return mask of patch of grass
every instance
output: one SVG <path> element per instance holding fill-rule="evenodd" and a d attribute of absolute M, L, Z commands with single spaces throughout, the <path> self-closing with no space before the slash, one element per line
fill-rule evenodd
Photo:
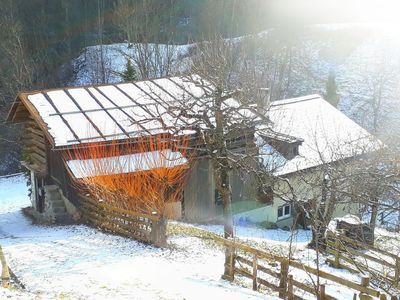
<path fill-rule="evenodd" d="M 277 225 L 276 224 L 272 222 L 265 221 L 263 222 L 257 223 L 256 225 L 261 228 L 266 229 L 276 229 L 277 227 Z"/>

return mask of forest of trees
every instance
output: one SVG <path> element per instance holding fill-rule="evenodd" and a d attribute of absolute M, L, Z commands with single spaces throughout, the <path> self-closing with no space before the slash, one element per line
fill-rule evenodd
<path fill-rule="evenodd" d="M 315 2 L 312 9 L 308 9 L 312 0 L 293 1 L 287 0 L 201 0 L 13 0 L 0 0 L 0 113 L 0 119 L 4 120 L 11 104 L 19 91 L 59 87 L 71 84 L 74 70 L 71 62 L 88 46 L 125 42 L 142 44 L 159 43 L 178 45 L 204 41 L 216 36 L 227 38 L 242 36 L 263 31 L 273 27 L 283 29 L 275 32 L 271 39 L 266 40 L 267 44 L 254 46 L 254 59 L 259 61 L 269 72 L 266 77 L 274 99 L 302 94 L 308 91 L 304 84 L 315 80 L 309 70 L 309 62 L 318 54 L 304 47 L 299 47 L 299 24 L 335 22 L 344 21 L 345 11 L 336 14 L 330 10 L 329 0 L 322 7 Z M 18 127 L 10 127 L 2 121 L 0 125 L 0 175 L 18 171 L 21 156 L 18 138 Z M 143 68 L 132 69 L 123 76 L 140 79 L 166 73 L 159 70 L 152 72 L 147 69 L 147 55 L 140 61 L 134 64 L 143 63 Z M 336 85 L 333 76 L 327 86 L 332 102 L 337 102 Z M 296 88 L 296 92 L 288 92 L 288 88 L 294 82 L 303 89 Z M 94 83 L 101 83 L 107 81 L 100 76 Z M 295 77 L 294 73 L 308 75 L 301 79 Z M 139 47 L 134 51 L 141 51 L 145 54 L 148 49 Z M 104 66 L 100 64 L 98 72 L 104 74 Z M 318 78 L 325 83 L 327 78 Z M 346 17 L 353 22 L 357 19 Z"/>
<path fill-rule="evenodd" d="M 247 2 L 227 0 L 222 1 L 170 0 L 77 0 L 0 0 L 0 76 L 0 119 L 4 119 L 9 108 L 17 93 L 22 90 L 49 88 L 66 85 L 71 75 L 70 61 L 86 46 L 119 42 L 158 42 L 179 44 L 202 39 L 209 34 L 218 34 L 225 37 L 235 36 L 262 30 L 269 26 L 260 9 L 262 0 L 251 0 Z M 16 131 L 19 128 L 10 128 L 0 121 L 0 158 L 4 163 L 0 167 L 0 174 L 5 174 L 17 170 L 20 157 Z M 258 22 L 252 17 L 250 25 L 248 15 L 258 16 Z"/>

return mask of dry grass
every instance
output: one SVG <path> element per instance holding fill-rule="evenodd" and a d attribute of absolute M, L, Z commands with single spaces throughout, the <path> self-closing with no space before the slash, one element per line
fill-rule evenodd
<path fill-rule="evenodd" d="M 180 201 L 189 163 L 189 156 L 186 151 L 188 142 L 188 138 L 184 136 L 173 136 L 165 134 L 160 134 L 155 136 L 147 136 L 136 139 L 134 143 L 131 141 L 123 143 L 119 141 L 114 141 L 107 144 L 103 143 L 94 143 L 84 148 L 78 146 L 67 152 L 65 160 L 76 160 L 87 161 L 91 159 L 90 163 L 80 163 L 80 172 L 89 176 L 75 181 L 76 186 L 93 197 L 115 207 L 148 214 L 155 213 L 163 215 L 166 203 Z M 127 166 L 136 172 L 127 173 Z M 141 153 L 146 155 L 132 156 Z M 104 158 L 115 158 L 113 159 L 102 159 Z M 117 159 L 123 157 L 123 160 Z"/>

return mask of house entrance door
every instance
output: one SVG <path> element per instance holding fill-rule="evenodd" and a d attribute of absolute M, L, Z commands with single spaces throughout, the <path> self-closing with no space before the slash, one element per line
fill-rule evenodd
<path fill-rule="evenodd" d="M 43 213 L 44 211 L 44 202 L 45 198 L 44 185 L 44 178 L 34 174 L 32 182 L 32 186 L 33 186 L 32 192 L 34 195 L 35 203 L 35 207 L 38 212 Z"/>

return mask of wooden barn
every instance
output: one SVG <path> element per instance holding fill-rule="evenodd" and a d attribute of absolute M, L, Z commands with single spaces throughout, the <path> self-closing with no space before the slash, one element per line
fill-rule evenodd
<path fill-rule="evenodd" d="M 41 222 L 67 222 L 81 217 L 81 204 L 87 202 L 81 192 L 74 184 L 74 179 L 95 175 L 79 171 L 83 162 L 73 157 L 71 149 L 86 149 L 95 144 L 106 144 L 118 142 L 124 144 L 144 135 L 154 135 L 167 133 L 185 135 L 196 141 L 196 131 L 186 118 L 179 117 L 172 108 L 176 99 L 190 99 L 199 100 L 204 92 L 192 79 L 188 80 L 181 77 L 172 77 L 144 81 L 116 84 L 24 92 L 18 94 L 6 120 L 11 123 L 22 123 L 24 127 L 22 138 L 24 148 L 23 165 L 30 171 L 32 184 L 32 213 Z M 167 212 L 170 217 L 178 219 L 184 218 L 189 221 L 205 221 L 214 220 L 222 210 L 222 205 L 217 199 L 212 167 L 209 160 L 197 157 L 196 162 L 191 169 L 180 202 L 168 204 Z M 238 175 L 233 177 L 234 185 L 233 198 L 240 200 L 251 193 Z M 172 161 L 170 167 L 185 163 L 177 150 L 171 154 L 179 158 Z M 123 155 L 139 155 L 134 153 L 123 153 Z M 133 167 L 125 172 L 135 172 Z"/>

